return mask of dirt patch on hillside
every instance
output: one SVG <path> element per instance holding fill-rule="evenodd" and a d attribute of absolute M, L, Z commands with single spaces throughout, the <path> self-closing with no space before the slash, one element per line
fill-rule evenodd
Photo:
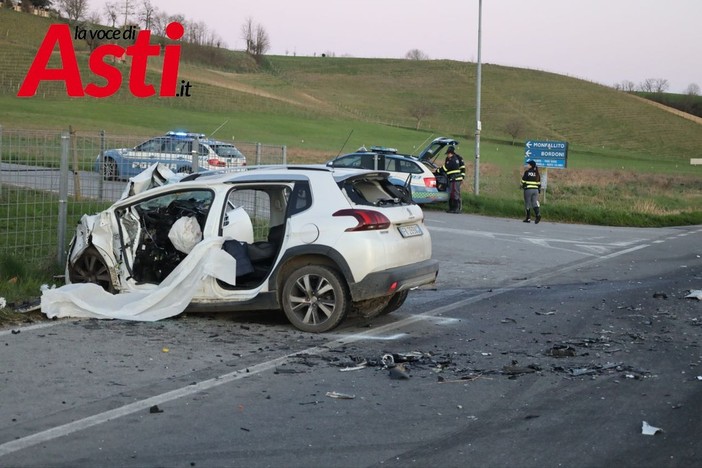
<path fill-rule="evenodd" d="M 185 68 L 180 71 L 180 77 L 187 80 L 236 91 L 283 102 L 293 105 L 303 107 L 312 107 L 316 109 L 329 110 L 333 110 L 333 106 L 306 93 L 291 88 L 286 90 L 286 95 L 284 96 L 266 91 L 251 85 L 241 82 L 240 78 L 240 74 L 210 69 L 204 70 L 203 69 L 191 70 Z"/>
<path fill-rule="evenodd" d="M 631 96 L 641 101 L 658 108 L 666 111 L 670 113 L 691 121 L 696 123 L 702 125 L 702 118 L 696 116 L 679 110 L 662 104 L 648 99 L 637 96 L 632 94 Z"/>

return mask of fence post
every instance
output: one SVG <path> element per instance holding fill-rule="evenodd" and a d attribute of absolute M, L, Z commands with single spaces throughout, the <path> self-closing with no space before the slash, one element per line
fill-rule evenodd
<path fill-rule="evenodd" d="M 64 131 L 61 136 L 61 153 L 59 179 L 59 195 L 58 218 L 58 234 L 57 259 L 58 265 L 64 265 L 66 258 L 65 246 L 66 236 L 67 214 L 68 182 L 68 168 L 70 141 L 70 135 Z"/>
<path fill-rule="evenodd" d="M 98 170 L 99 174 L 98 181 L 98 200 L 102 201 L 103 197 L 103 191 L 104 169 L 105 135 L 105 131 L 101 129 L 100 133 L 100 148 Z"/>
<path fill-rule="evenodd" d="M 77 138 L 76 131 L 69 124 L 69 133 L 71 140 L 72 163 L 73 175 L 73 193 L 76 200 L 81 199 L 80 178 L 77 145 Z"/>
<path fill-rule="evenodd" d="M 0 168 L 2 164 L 2 148 L 3 132 L 3 128 L 0 124 Z M 0 178 L 0 199 L 2 196 L 2 178 Z"/>
<path fill-rule="evenodd" d="M 199 144 L 200 137 L 196 137 L 192 143 L 192 158 L 191 169 L 192 167 L 191 173 L 195 173 L 199 172 L 199 150 L 200 142 Z"/>
<path fill-rule="evenodd" d="M 287 165 L 287 148 L 284 144 L 282 147 L 282 159 L 283 165 Z"/>
<path fill-rule="evenodd" d="M 262 143 L 258 142 L 256 144 L 256 166 L 261 165 L 261 144 Z"/>

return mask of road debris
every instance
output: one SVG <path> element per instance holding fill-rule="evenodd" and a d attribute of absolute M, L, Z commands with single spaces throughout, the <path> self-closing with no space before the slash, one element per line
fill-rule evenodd
<path fill-rule="evenodd" d="M 355 399 L 355 395 L 342 393 L 334 391 L 326 392 L 326 396 L 331 398 L 338 399 Z"/>
<path fill-rule="evenodd" d="M 360 364 L 356 366 L 350 367 L 346 367 L 339 369 L 340 372 L 344 372 L 360 370 L 365 369 L 368 365 L 369 364 L 365 361 Z"/>
<path fill-rule="evenodd" d="M 514 376 L 530 373 L 534 373 L 542 370 L 538 365 L 532 364 L 525 366 L 519 366 L 517 361 L 513 360 L 511 364 L 503 366 L 502 373 L 507 375 Z"/>
<path fill-rule="evenodd" d="M 149 413 L 154 414 L 159 413 L 163 413 L 164 411 L 157 406 L 159 405 L 154 405 L 149 408 Z"/>
<path fill-rule="evenodd" d="M 642 424 L 642 434 L 645 435 L 654 435 L 658 432 L 663 432 L 661 428 L 655 427 L 649 424 L 645 421 L 643 421 Z"/>
<path fill-rule="evenodd" d="M 393 354 L 386 354 L 382 356 L 381 361 L 383 362 L 384 368 L 388 369 L 388 374 L 391 379 L 400 380 L 406 380 L 410 378 L 409 372 L 404 362 L 396 363 Z"/>
<path fill-rule="evenodd" d="M 693 299 L 702 300 L 702 290 L 690 290 L 690 292 L 689 294 L 684 297 Z"/>
<path fill-rule="evenodd" d="M 577 355 L 576 350 L 572 346 L 566 345 L 555 345 L 546 351 L 545 354 L 548 356 L 559 358 L 568 357 L 573 357 Z"/>

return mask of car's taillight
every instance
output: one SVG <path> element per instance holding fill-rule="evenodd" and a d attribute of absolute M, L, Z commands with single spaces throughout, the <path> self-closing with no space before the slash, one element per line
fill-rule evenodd
<path fill-rule="evenodd" d="M 212 158 L 213 159 L 208 159 L 208 164 L 211 166 L 223 167 L 226 166 L 226 162 L 222 161 L 218 159 Z"/>
<path fill-rule="evenodd" d="M 436 178 L 434 177 L 426 177 L 423 179 L 426 187 L 432 188 L 436 188 Z"/>
<path fill-rule="evenodd" d="M 387 229 L 391 223 L 389 219 L 383 214 L 377 211 L 358 209 L 343 209 L 334 213 L 333 216 L 352 216 L 358 221 L 358 225 L 345 230 L 348 232 L 353 231 L 363 231 Z"/>

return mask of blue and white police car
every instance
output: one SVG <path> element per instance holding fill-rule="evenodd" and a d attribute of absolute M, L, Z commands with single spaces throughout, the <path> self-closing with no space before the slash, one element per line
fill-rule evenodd
<path fill-rule="evenodd" d="M 94 166 L 95 171 L 101 173 L 106 180 L 125 180 L 138 174 L 155 163 L 160 163 L 177 173 L 192 173 L 195 161 L 198 171 L 237 168 L 245 169 L 247 159 L 233 144 L 207 138 L 204 134 L 177 131 L 171 131 L 163 135 L 148 140 L 132 148 L 109 149 L 97 157 Z"/>

